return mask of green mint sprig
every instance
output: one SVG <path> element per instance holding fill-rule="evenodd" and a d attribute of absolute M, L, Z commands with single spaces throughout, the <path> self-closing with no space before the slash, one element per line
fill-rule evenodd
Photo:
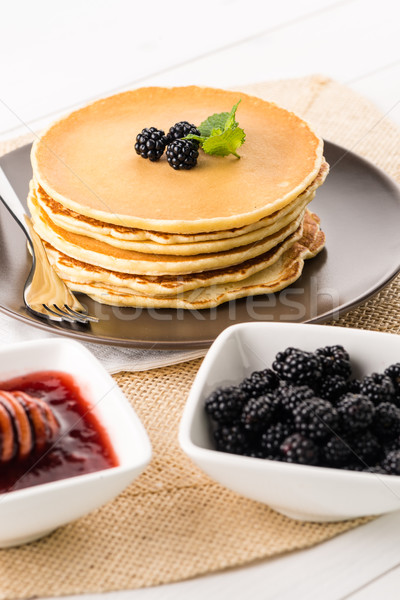
<path fill-rule="evenodd" d="M 232 154 L 238 158 L 241 158 L 237 153 L 237 149 L 244 143 L 246 135 L 243 129 L 239 127 L 236 118 L 236 111 L 241 99 L 233 107 L 230 112 L 216 113 L 210 116 L 199 125 L 200 136 L 192 134 L 187 135 L 184 139 L 193 140 L 197 140 L 205 153 L 212 155 L 225 156 Z"/>

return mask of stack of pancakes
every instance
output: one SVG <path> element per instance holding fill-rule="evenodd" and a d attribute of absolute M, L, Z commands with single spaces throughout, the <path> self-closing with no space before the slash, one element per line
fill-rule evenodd
<path fill-rule="evenodd" d="M 101 303 L 124 306 L 182 308 L 195 309 L 212 307 L 231 299 L 277 291 L 295 281 L 301 274 L 305 259 L 314 256 L 322 249 L 325 239 L 319 228 L 319 218 L 306 208 L 327 175 L 328 166 L 323 157 L 323 144 L 306 123 L 293 114 L 275 105 L 247 95 L 208 88 L 185 87 L 181 88 L 144 88 L 100 100 L 55 123 L 34 145 L 32 152 L 33 175 L 28 202 L 35 229 L 43 241 L 50 260 L 61 277 L 73 291 L 83 292 Z M 166 131 L 178 121 L 186 120 L 198 125 L 211 114 L 228 111 L 241 98 L 236 120 L 246 132 L 246 141 L 239 151 L 241 158 L 210 156 L 200 151 L 198 165 L 190 171 L 174 171 L 167 163 L 165 155 L 156 163 L 140 158 L 134 151 L 135 136 L 145 127 L 153 126 Z"/>

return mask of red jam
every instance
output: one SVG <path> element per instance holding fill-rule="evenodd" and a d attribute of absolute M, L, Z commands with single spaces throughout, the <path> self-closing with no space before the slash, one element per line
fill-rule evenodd
<path fill-rule="evenodd" d="M 49 404 L 60 426 L 59 434 L 51 446 L 39 455 L 37 453 L 22 461 L 15 460 L 0 466 L 0 494 L 36 485 L 110 468 L 118 465 L 118 460 L 107 433 L 91 409 L 91 404 L 83 397 L 79 388 L 70 375 L 60 372 L 50 371 L 30 374 L 0 383 L 0 390 L 11 391 L 18 390 L 42 399 Z"/>

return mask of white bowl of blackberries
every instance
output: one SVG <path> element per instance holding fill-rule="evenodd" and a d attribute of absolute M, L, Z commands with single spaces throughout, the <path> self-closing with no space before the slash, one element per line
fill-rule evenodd
<path fill-rule="evenodd" d="M 210 477 L 239 494 L 263 503 L 291 518 L 315 521 L 333 521 L 400 510 L 400 336 L 392 334 L 322 325 L 279 323 L 246 323 L 229 327 L 216 340 L 208 352 L 194 382 L 182 418 L 179 437 L 182 449 Z"/>

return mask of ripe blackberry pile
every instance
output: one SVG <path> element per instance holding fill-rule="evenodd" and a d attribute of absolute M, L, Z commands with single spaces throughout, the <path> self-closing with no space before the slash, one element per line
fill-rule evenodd
<path fill-rule="evenodd" d="M 291 347 L 277 354 L 271 368 L 254 372 L 238 385 L 216 389 L 205 401 L 205 410 L 211 421 L 216 448 L 220 451 L 286 462 L 386 474 L 400 475 L 400 362 L 390 366 L 382 373 L 373 373 L 360 379 L 353 379 L 349 354 L 341 345 L 318 348 L 314 353 Z"/>
<path fill-rule="evenodd" d="M 194 140 L 184 140 L 183 138 L 190 134 L 197 135 L 201 135 L 196 126 L 186 121 L 181 121 L 172 126 L 167 135 L 163 130 L 159 130 L 153 127 L 143 129 L 136 137 L 135 150 L 142 158 L 148 159 L 153 162 L 158 161 L 164 152 L 165 148 L 167 148 L 166 154 L 169 165 L 176 170 L 188 170 L 196 166 L 198 155 L 198 143 Z"/>

